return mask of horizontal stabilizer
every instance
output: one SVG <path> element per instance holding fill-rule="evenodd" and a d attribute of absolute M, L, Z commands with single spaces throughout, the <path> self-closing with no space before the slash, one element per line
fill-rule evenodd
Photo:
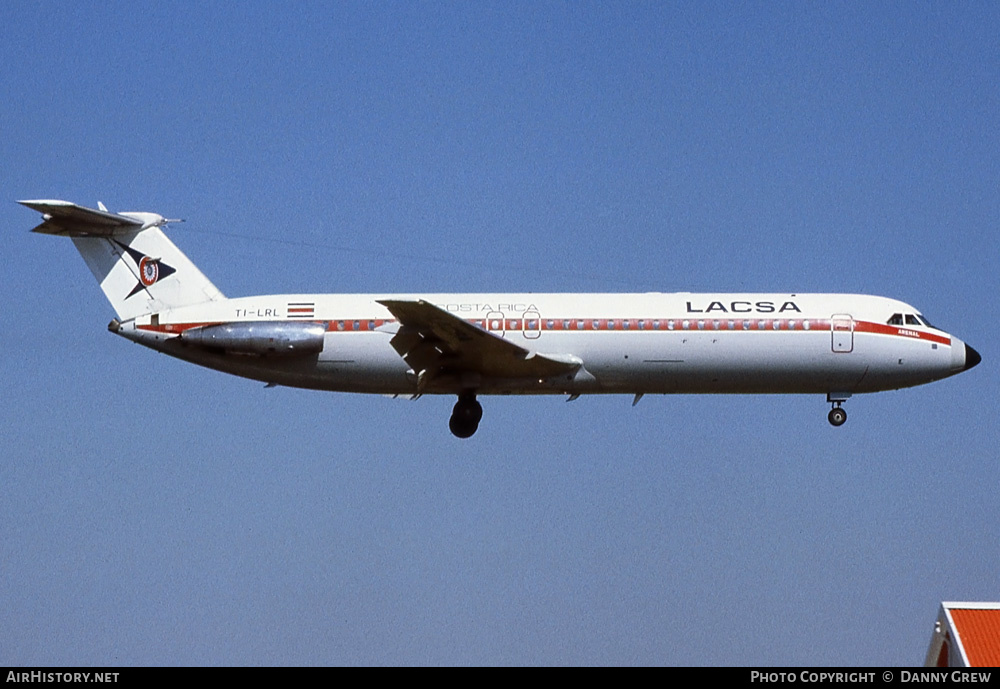
<path fill-rule="evenodd" d="M 145 218 L 140 219 L 96 209 L 91 209 L 61 200 L 26 200 L 17 202 L 43 214 L 44 221 L 31 231 L 47 234 L 74 237 L 111 237 L 135 231 L 149 225 Z"/>

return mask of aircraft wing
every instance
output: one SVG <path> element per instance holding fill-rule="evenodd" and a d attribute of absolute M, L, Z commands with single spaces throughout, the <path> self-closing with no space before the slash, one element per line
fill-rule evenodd
<path fill-rule="evenodd" d="M 420 377 L 420 384 L 441 373 L 477 373 L 489 378 L 544 378 L 574 372 L 583 363 L 579 358 L 569 355 L 545 355 L 526 349 L 458 317 L 424 300 L 379 300 L 396 318 L 401 326 L 391 341 L 392 346 Z"/>
<path fill-rule="evenodd" d="M 43 223 L 35 227 L 32 231 L 41 233 L 66 236 L 87 236 L 110 237 L 128 230 L 137 229 L 143 226 L 142 222 L 135 219 L 105 211 L 88 208 L 64 201 L 56 200 L 24 200 L 17 203 L 42 213 L 45 219 Z"/>

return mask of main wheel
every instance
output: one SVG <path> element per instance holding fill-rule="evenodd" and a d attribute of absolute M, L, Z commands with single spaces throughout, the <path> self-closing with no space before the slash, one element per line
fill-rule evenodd
<path fill-rule="evenodd" d="M 478 423 L 471 423 L 453 415 L 449 421 L 449 428 L 453 435 L 459 438 L 468 438 L 475 434 L 478 429 Z"/>
<path fill-rule="evenodd" d="M 828 419 L 830 424 L 835 427 L 839 427 L 845 423 L 847 419 L 847 414 L 845 410 L 839 407 L 835 407 L 829 412 Z"/>
<path fill-rule="evenodd" d="M 483 414 L 483 410 L 473 394 L 461 395 L 454 407 L 449 423 L 450 430 L 456 437 L 463 438 L 471 437 L 477 430 Z"/>

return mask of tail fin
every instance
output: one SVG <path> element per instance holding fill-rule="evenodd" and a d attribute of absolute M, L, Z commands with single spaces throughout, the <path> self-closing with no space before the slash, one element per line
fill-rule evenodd
<path fill-rule="evenodd" d="M 168 222 L 177 222 L 152 213 L 109 213 L 103 207 L 97 210 L 58 200 L 31 200 L 18 202 L 42 213 L 45 220 L 32 231 L 70 237 L 122 321 L 141 315 L 189 305 L 225 299 L 223 295 L 167 237 L 160 228 Z"/>

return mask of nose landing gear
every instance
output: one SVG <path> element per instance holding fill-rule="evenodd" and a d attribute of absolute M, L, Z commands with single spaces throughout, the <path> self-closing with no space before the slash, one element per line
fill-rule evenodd
<path fill-rule="evenodd" d="M 458 400 L 453 409 L 452 415 L 449 421 L 449 427 L 454 436 L 460 438 L 469 438 L 477 431 L 483 412 L 482 406 L 478 402 L 474 393 L 464 393 L 458 396 Z"/>
<path fill-rule="evenodd" d="M 835 427 L 843 426 L 847 419 L 847 414 L 845 410 L 841 408 L 842 403 L 853 395 L 848 392 L 831 392 L 827 394 L 827 401 L 834 406 L 828 414 L 828 420 L 831 425 Z"/>

